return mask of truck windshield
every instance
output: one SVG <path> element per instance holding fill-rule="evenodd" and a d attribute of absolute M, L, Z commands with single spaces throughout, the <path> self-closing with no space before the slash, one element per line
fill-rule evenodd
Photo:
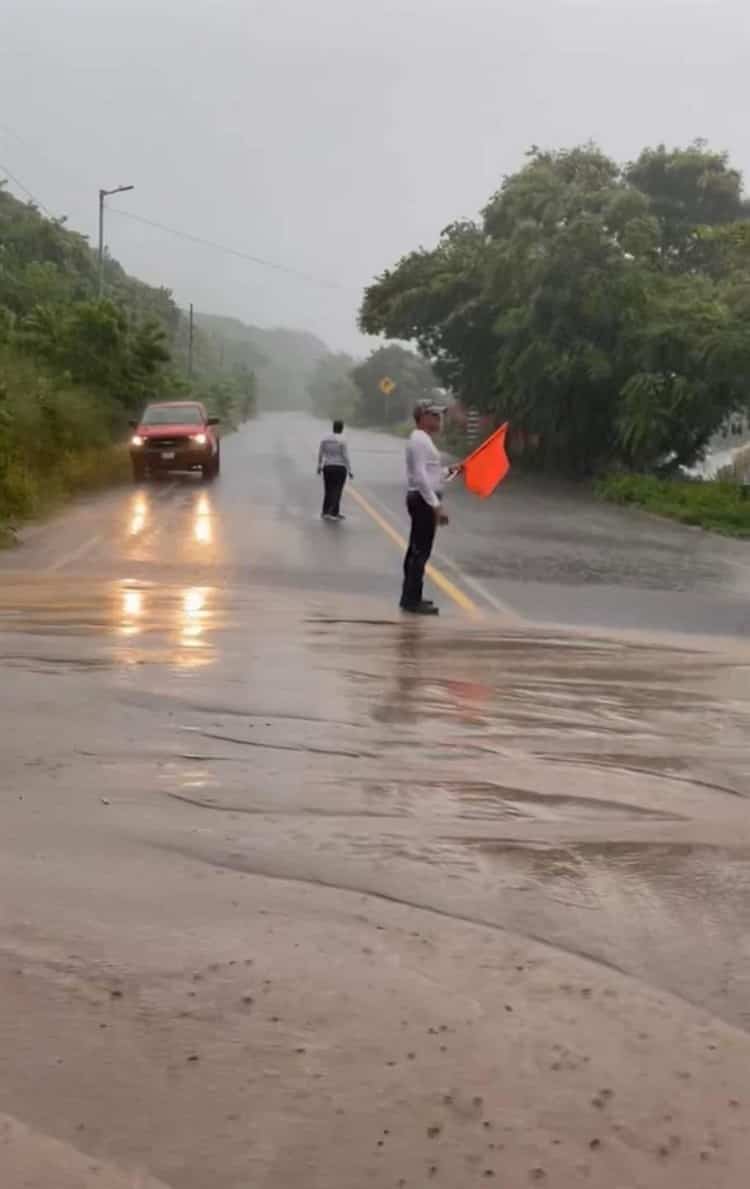
<path fill-rule="evenodd" d="M 196 406 L 188 405 L 176 405 L 172 406 L 153 406 L 146 409 L 142 419 L 142 424 L 154 426 L 163 425 L 202 425 L 202 417 L 200 411 Z"/>

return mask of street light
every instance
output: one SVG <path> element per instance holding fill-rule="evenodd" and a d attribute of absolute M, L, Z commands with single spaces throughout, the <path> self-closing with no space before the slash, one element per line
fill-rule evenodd
<path fill-rule="evenodd" d="M 104 246 L 104 212 L 105 198 L 109 196 L 123 192 L 130 191 L 136 188 L 132 185 L 120 186 L 113 189 L 99 189 L 99 230 L 98 253 L 98 295 L 101 299 L 103 290 L 103 268 Z"/>

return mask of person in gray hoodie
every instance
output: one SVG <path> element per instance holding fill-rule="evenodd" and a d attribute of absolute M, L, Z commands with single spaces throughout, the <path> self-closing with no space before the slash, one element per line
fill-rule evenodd
<path fill-rule="evenodd" d="M 324 501 L 321 515 L 323 519 L 339 521 L 345 519 L 340 510 L 341 497 L 347 478 L 353 477 L 347 445 L 343 435 L 344 426 L 342 420 L 335 420 L 333 424 L 331 434 L 327 435 L 321 440 L 318 456 L 318 474 L 322 474 L 324 485 Z"/>

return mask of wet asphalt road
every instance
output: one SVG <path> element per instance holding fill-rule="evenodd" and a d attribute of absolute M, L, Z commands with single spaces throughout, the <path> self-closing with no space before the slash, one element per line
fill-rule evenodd
<path fill-rule="evenodd" d="M 522 1034 L 568 1054 L 529 1070 L 531 1111 L 551 1068 L 585 1080 L 568 1089 L 571 1118 L 598 1092 L 585 1082 L 586 1044 L 607 1052 L 611 1002 L 625 1044 L 596 1071 L 600 1084 L 626 1079 L 638 1107 L 638 1070 L 678 1079 L 686 1133 L 729 1066 L 717 1064 L 730 1036 L 742 1070 L 750 1027 L 747 546 L 593 506 L 566 489 L 515 483 L 480 505 L 451 487 L 451 526 L 441 537 L 434 594 L 444 608 L 439 622 L 403 622 L 395 610 L 402 530 L 401 443 L 373 432 L 350 435 L 356 479 L 343 525 L 321 524 L 314 460 L 320 424 L 300 416 L 265 417 L 224 442 L 223 478 L 214 487 L 183 478 L 122 490 L 79 504 L 0 557 L 0 986 L 7 1001 L 23 1003 L 27 1025 L 0 1012 L 0 1109 L 96 1155 L 142 1165 L 170 1185 L 246 1185 L 248 1137 L 232 1104 L 248 1087 L 235 1081 L 237 1044 L 253 1063 L 255 1184 L 349 1186 L 356 1183 L 346 1144 L 371 1142 L 350 1122 L 327 1156 L 335 1097 L 301 1108 L 311 1079 L 332 1078 L 342 1103 L 355 1093 L 344 1054 L 366 1036 L 379 1069 L 394 1059 L 379 1050 L 394 1028 L 421 1059 L 425 1017 L 436 1039 L 450 1005 L 452 1031 L 467 1014 L 489 1032 L 460 1038 L 458 1066 L 411 1070 L 399 1093 L 432 1112 L 434 1079 L 473 1101 L 489 1091 L 468 1092 L 492 1045 L 517 1043 L 499 1034 L 487 997 L 499 995 L 503 1013 L 529 1010 Z M 700 1176 L 706 1150 L 719 1163 L 711 1185 L 740 1186 L 737 1138 L 722 1118 L 694 1149 L 650 1133 L 635 1144 L 611 1126 L 612 1163 L 598 1184 L 706 1185 Z M 576 1136 L 556 1091 L 536 1146 L 555 1145 L 560 1128 L 590 1159 L 591 1134 Z M 529 1117 L 507 1138 L 507 1169 L 526 1183 L 539 1153 L 526 1150 Z M 569 1185 L 583 1177 L 581 1153 L 544 1157 L 550 1184 Z M 463 1140 L 445 1157 L 461 1185 L 477 1152 Z M 429 1182 L 430 1155 L 402 1155 L 409 1185 Z M 212 1061 L 203 1094 L 184 1081 L 184 1061 Z M 320 1130 L 287 1157 L 282 1137 L 306 1120 Z M 399 1184 L 396 1165 L 374 1165 L 365 1182 Z M 360 1103 L 360 1114 L 393 1107 L 393 1088 Z M 284 1062 L 305 1055 L 306 1070 L 282 1068 L 277 1023 L 286 1020 Z M 102 1004 L 137 998 L 137 1010 L 109 1020 Z M 528 1042 L 495 1059 L 528 1069 Z"/>
<path fill-rule="evenodd" d="M 319 523 L 320 485 L 313 468 L 322 423 L 295 413 L 264 417 L 224 442 L 224 474 L 216 487 L 203 487 L 195 478 L 179 478 L 94 499 L 28 536 L 23 552 L 0 555 L 0 574 L 16 569 L 163 582 L 205 578 L 209 586 L 258 587 L 397 599 L 399 579 L 400 548 L 383 530 L 382 518 L 402 534 L 407 528 L 403 499 L 403 442 L 385 435 L 360 430 L 349 433 L 356 475 L 354 491 L 364 497 L 366 508 L 348 494 L 344 501 L 349 521 L 344 527 Z M 484 611 L 503 614 L 509 621 L 746 637 L 750 632 L 750 546 L 679 526 L 636 512 L 595 503 L 573 487 L 512 477 L 493 499 L 478 502 L 455 483 L 447 490 L 452 523 L 439 539 L 436 560 L 441 570 Z M 444 612 L 453 613 L 452 600 L 437 590 Z"/>

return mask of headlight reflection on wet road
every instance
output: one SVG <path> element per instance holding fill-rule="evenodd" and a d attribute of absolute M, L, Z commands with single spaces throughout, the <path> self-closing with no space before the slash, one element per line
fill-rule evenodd
<path fill-rule="evenodd" d="M 140 630 L 139 622 L 142 616 L 144 608 L 143 597 L 143 592 L 137 589 L 127 589 L 122 590 L 121 601 L 121 612 L 119 630 L 121 635 L 129 637 L 137 635 Z"/>
<path fill-rule="evenodd" d="M 119 590 L 115 626 L 117 634 L 131 641 L 137 636 L 148 636 L 157 646 L 159 641 L 172 655 L 171 659 L 182 668 L 207 663 L 208 653 L 199 659 L 195 650 L 206 650 L 207 642 L 205 636 L 212 618 L 208 603 L 210 592 L 209 588 L 194 587 L 165 589 L 157 587 L 139 588 L 125 580 Z"/>
<path fill-rule="evenodd" d="M 193 535 L 196 542 L 202 545 L 209 545 L 213 543 L 212 509 L 208 495 L 202 494 L 196 502 L 193 529 Z"/>
<path fill-rule="evenodd" d="M 146 525 L 148 513 L 148 501 L 146 496 L 142 493 L 138 493 L 133 497 L 130 508 L 129 529 L 129 535 L 132 537 L 140 535 Z"/>
<path fill-rule="evenodd" d="M 200 646 L 202 637 L 205 630 L 207 613 L 206 608 L 206 590 L 198 588 L 190 588 L 182 594 L 182 612 L 180 641 L 184 646 L 192 648 Z"/>

